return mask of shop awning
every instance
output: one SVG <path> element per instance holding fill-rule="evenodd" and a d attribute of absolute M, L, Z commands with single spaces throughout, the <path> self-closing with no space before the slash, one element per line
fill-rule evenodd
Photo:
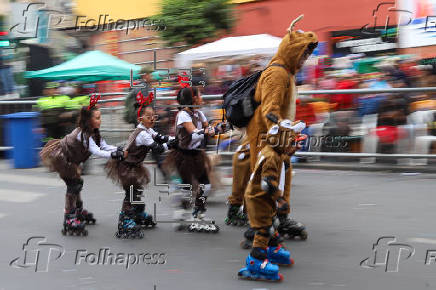
<path fill-rule="evenodd" d="M 37 71 L 28 71 L 24 74 L 26 78 L 41 78 L 49 80 L 70 80 L 90 82 L 105 80 L 128 80 L 130 77 L 130 71 L 133 70 L 133 75 L 136 79 L 141 68 L 139 65 L 134 65 L 108 54 L 98 51 L 89 51 L 59 65 Z"/>
<path fill-rule="evenodd" d="M 272 36 L 268 34 L 257 34 L 259 35 L 254 35 L 235 37 L 231 37 L 223 38 L 214 42 L 205 44 L 201 46 L 187 50 L 176 55 L 175 60 L 175 66 L 181 68 L 190 67 L 194 61 L 203 60 L 211 58 L 230 56 L 256 54 L 271 55 L 275 54 L 282 39 L 281 38 Z"/>

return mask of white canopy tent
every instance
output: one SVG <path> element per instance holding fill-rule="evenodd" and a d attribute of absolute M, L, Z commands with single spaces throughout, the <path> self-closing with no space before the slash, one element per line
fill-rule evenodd
<path fill-rule="evenodd" d="M 214 42 L 205 44 L 201 46 L 187 50 L 183 52 L 176 54 L 175 61 L 175 66 L 181 68 L 191 67 L 193 61 L 202 60 L 219 57 L 242 55 L 258 54 L 267 55 L 274 55 L 277 51 L 279 45 L 282 39 L 278 37 L 275 37 L 268 34 L 259 34 L 255 35 L 223 38 Z"/>

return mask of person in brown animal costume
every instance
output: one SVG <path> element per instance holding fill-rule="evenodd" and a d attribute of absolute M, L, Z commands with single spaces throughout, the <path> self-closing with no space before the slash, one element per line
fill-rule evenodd
<path fill-rule="evenodd" d="M 290 175 L 286 173 L 290 170 L 290 157 L 296 150 L 297 133 L 304 127 L 304 123 L 298 122 L 294 126 L 291 121 L 284 119 L 279 124 L 271 127 L 262 141 L 263 149 L 259 151 L 253 172 L 251 173 L 245 195 L 247 210 L 251 228 L 256 230 L 253 243 L 253 248 L 246 260 L 247 266 L 239 271 L 239 276 L 246 278 L 251 278 L 273 280 L 281 280 L 282 276 L 278 274 L 278 267 L 274 264 L 291 266 L 294 262 L 290 257 L 290 252 L 281 245 L 277 230 L 273 227 L 272 222 L 277 210 L 277 205 L 283 198 L 285 188 L 285 184 L 290 182 Z M 275 115 L 270 114 L 274 120 Z"/>
<path fill-rule="evenodd" d="M 267 68 L 262 73 L 257 84 L 254 99 L 260 103 L 255 112 L 246 129 L 247 134 L 246 138 L 249 149 L 250 167 L 243 166 L 243 162 L 236 158 L 237 152 L 233 159 L 234 163 L 233 166 L 234 170 L 232 195 L 229 198 L 229 213 L 239 206 L 237 201 L 240 200 L 241 190 L 245 188 L 244 180 L 253 170 L 257 155 L 264 145 L 261 141 L 263 136 L 274 123 L 266 117 L 268 113 L 273 113 L 279 120 L 286 119 L 294 120 L 295 116 L 295 103 L 296 99 L 295 88 L 295 75 L 316 47 L 318 42 L 316 34 L 312 32 L 305 32 L 293 29 L 296 22 L 300 20 L 303 16 L 301 15 L 292 22 L 281 42 L 277 52 L 269 63 Z M 280 223 L 279 227 L 281 231 L 289 233 L 289 236 L 299 236 L 303 239 L 307 238 L 304 225 L 289 218 L 290 208 L 290 197 L 292 170 L 290 170 L 286 172 L 289 174 L 288 181 L 285 185 L 283 200 L 280 204 L 277 217 Z M 247 240 L 253 239 L 254 230 L 250 229 L 243 233 Z"/>

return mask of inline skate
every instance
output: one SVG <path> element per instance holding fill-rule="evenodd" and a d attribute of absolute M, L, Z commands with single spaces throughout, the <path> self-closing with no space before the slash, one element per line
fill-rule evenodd
<path fill-rule="evenodd" d="M 244 211 L 242 206 L 238 205 L 231 205 L 230 203 L 228 210 L 227 216 L 225 219 L 226 226 L 227 225 L 240 226 L 244 226 L 248 224 L 248 219 L 246 214 Z"/>
<path fill-rule="evenodd" d="M 186 197 L 180 195 L 176 195 L 175 200 L 179 200 L 179 209 L 174 211 L 174 218 L 176 222 L 175 225 L 175 229 L 179 231 L 186 230 L 190 232 L 195 232 L 216 233 L 220 230 L 219 226 L 214 223 L 216 221 L 205 218 L 206 206 L 205 207 L 206 198 L 201 194 L 196 198 L 194 208 L 191 214 L 188 210 L 187 210 L 184 203 L 186 203 Z"/>
<path fill-rule="evenodd" d="M 65 214 L 64 217 L 63 227 L 61 231 L 62 235 L 68 235 L 87 236 L 88 232 L 85 228 L 85 223 L 79 220 L 75 212 L 70 214 Z"/>
<path fill-rule="evenodd" d="M 152 215 L 149 214 L 145 212 L 145 205 L 135 205 L 135 223 L 143 228 L 147 228 L 149 227 L 153 228 L 156 226 L 156 222 L 153 219 Z"/>
<path fill-rule="evenodd" d="M 115 234 L 115 237 L 123 239 L 133 239 L 137 238 L 142 239 L 144 236 L 140 226 L 137 225 L 135 221 L 135 217 L 134 213 L 121 211 L 119 217 L 118 226 L 118 230 Z"/>
<path fill-rule="evenodd" d="M 298 222 L 290 218 L 289 218 L 287 214 L 283 215 L 278 215 L 277 218 L 278 222 L 277 231 L 278 231 L 280 235 L 289 239 L 299 238 L 301 240 L 305 240 L 308 238 L 308 234 L 306 230 L 306 227 L 300 222 Z M 277 224 L 277 221 L 274 222 Z"/>
<path fill-rule="evenodd" d="M 87 210 L 83 208 L 83 203 L 84 202 L 81 201 L 77 202 L 77 207 L 76 211 L 77 217 L 81 222 L 85 222 L 88 225 L 93 225 L 96 223 L 96 219 L 94 218 L 93 213 L 92 213 Z"/>
<path fill-rule="evenodd" d="M 246 266 L 238 271 L 238 276 L 243 279 L 255 280 L 274 281 L 283 281 L 283 276 L 279 272 L 279 266 L 272 264 L 267 258 L 267 250 L 259 248 L 254 248 L 251 252 L 246 259 Z"/>

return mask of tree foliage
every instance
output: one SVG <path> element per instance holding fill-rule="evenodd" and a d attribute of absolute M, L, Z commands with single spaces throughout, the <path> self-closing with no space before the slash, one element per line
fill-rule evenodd
<path fill-rule="evenodd" d="M 200 43 L 206 39 L 211 39 L 217 37 L 222 32 L 230 32 L 235 22 L 233 10 L 233 5 L 227 0 L 163 0 L 160 14 L 153 18 L 166 28 L 159 30 L 160 36 L 171 45 L 183 42 L 189 45 L 195 45 Z"/>

